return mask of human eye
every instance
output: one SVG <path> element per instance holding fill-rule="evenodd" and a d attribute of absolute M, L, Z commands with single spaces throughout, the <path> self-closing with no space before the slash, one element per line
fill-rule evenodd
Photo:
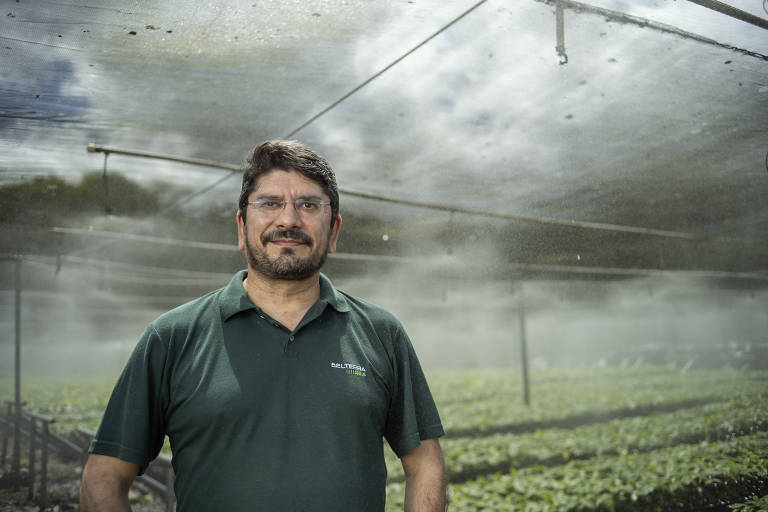
<path fill-rule="evenodd" d="M 255 202 L 258 208 L 262 210 L 269 211 L 276 210 L 282 207 L 282 202 L 276 199 L 270 198 L 262 198 Z"/>
<path fill-rule="evenodd" d="M 299 209 L 306 211 L 314 211 L 319 209 L 319 205 L 318 201 L 310 199 L 299 200 Z"/>

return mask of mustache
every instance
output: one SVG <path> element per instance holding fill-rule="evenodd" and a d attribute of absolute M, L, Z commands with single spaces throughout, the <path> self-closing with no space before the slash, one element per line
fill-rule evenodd
<path fill-rule="evenodd" d="M 281 239 L 291 239 L 307 245 L 313 245 L 313 239 L 307 234 L 302 231 L 296 230 L 277 230 L 264 234 L 259 238 L 263 246 L 270 242 Z"/>

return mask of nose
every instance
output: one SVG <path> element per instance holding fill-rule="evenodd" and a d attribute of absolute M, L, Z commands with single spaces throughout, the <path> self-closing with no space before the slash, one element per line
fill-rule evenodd
<path fill-rule="evenodd" d="M 287 228 L 293 228 L 301 225 L 301 217 L 297 211 L 293 202 L 289 201 L 288 200 L 274 221 L 278 227 Z"/>

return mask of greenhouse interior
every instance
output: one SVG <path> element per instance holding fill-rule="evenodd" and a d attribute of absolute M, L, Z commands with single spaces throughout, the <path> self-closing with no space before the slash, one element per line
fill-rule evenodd
<path fill-rule="evenodd" d="M 227 285 L 248 263 L 238 246 L 237 215 L 244 165 L 251 149 L 269 139 L 297 140 L 328 160 L 338 179 L 342 223 L 338 243 L 321 270 L 338 289 L 388 310 L 402 323 L 421 364 L 442 421 L 448 508 L 455 511 L 768 510 L 768 0 L 489 0 L 451 1 L 276 0 L 72 2 L 5 0 L 0 24 L 0 240 L 0 436 L 0 510 L 78 510 L 82 464 L 116 382 L 148 325 L 170 310 Z M 175 510 L 173 451 L 167 439 L 159 457 L 133 484 L 129 497 L 133 511 Z M 386 511 L 403 510 L 408 484 L 405 466 L 385 441 Z"/>

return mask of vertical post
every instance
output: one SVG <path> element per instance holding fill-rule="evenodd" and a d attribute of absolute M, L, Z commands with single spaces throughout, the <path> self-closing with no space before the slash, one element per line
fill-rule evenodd
<path fill-rule="evenodd" d="M 28 499 L 32 500 L 34 493 L 35 471 L 35 454 L 36 448 L 37 426 L 37 421 L 35 417 L 30 417 L 30 424 L 29 457 L 29 482 Z"/>
<path fill-rule="evenodd" d="M 6 464 L 8 447 L 8 443 L 10 435 L 12 428 L 10 424 L 12 422 L 13 414 L 13 402 L 6 401 L 7 406 L 6 411 L 7 409 L 7 421 L 4 421 L 3 435 L 2 454 L 0 458 L 0 469 L 4 469 Z"/>
<path fill-rule="evenodd" d="M 165 490 L 163 498 L 165 502 L 166 508 L 166 512 L 172 512 L 175 508 L 174 478 L 174 473 L 172 467 L 169 465 L 164 468 L 165 474 Z"/>
<path fill-rule="evenodd" d="M 45 509 L 48 505 L 47 501 L 48 497 L 47 492 L 47 476 L 48 454 L 49 430 L 49 421 L 43 419 L 42 446 L 41 477 L 40 491 L 41 495 L 39 504 L 41 509 Z"/>
<path fill-rule="evenodd" d="M 523 300 L 521 298 L 518 310 L 520 331 L 521 359 L 523 378 L 523 387 L 524 405 L 530 405 L 529 381 L 528 366 L 527 343 L 527 337 L 525 319 L 525 308 Z"/>
<path fill-rule="evenodd" d="M 14 437 L 14 452 L 12 464 L 12 474 L 15 475 L 13 488 L 17 492 L 19 488 L 21 449 L 20 443 L 22 413 L 21 396 L 21 383 L 20 376 L 21 370 L 20 366 L 21 324 L 21 258 L 16 256 L 15 261 L 15 364 L 14 368 L 15 374 L 15 406 Z"/>

